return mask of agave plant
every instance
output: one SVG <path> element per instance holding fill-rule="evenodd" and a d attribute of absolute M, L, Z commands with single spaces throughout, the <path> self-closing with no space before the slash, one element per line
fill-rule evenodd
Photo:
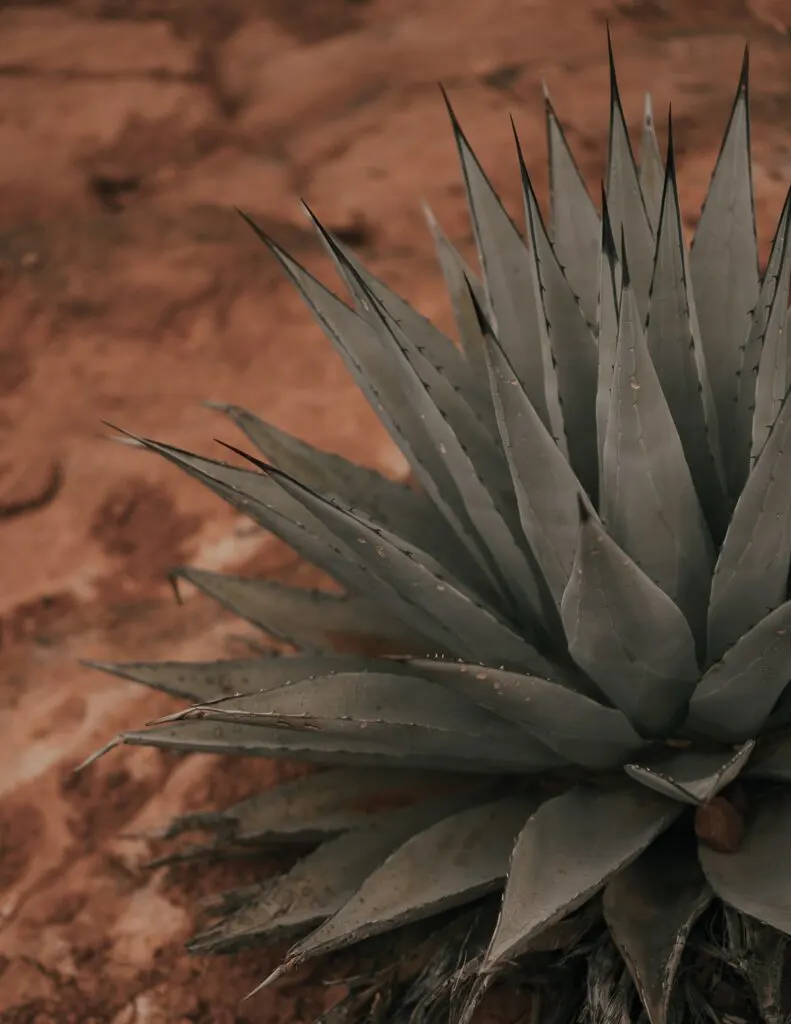
<path fill-rule="evenodd" d="M 349 292 L 352 305 L 336 297 L 250 222 L 304 298 L 408 461 L 416 484 L 404 485 L 291 437 L 236 406 L 221 407 L 261 453 L 245 469 L 146 439 L 132 440 L 185 470 L 334 578 L 346 593 L 316 592 L 192 569 L 175 572 L 297 652 L 214 663 L 139 663 L 99 667 L 191 701 L 188 709 L 113 741 L 175 750 L 297 759 L 329 766 L 224 810 L 179 820 L 169 833 L 199 826 L 215 830 L 217 846 L 299 841 L 315 847 L 285 875 L 222 899 L 220 920 L 191 943 L 196 952 L 223 952 L 268 939 L 296 938 L 276 976 L 310 958 L 503 893 L 492 932 L 464 976 L 475 979 L 467 1010 L 502 968 L 570 925 L 575 942 L 596 919 L 631 988 L 635 1017 L 657 1024 L 684 1019 L 686 1001 L 674 987 L 686 940 L 705 911 L 751 930 L 765 980 L 759 1012 L 776 1013 L 776 962 L 791 927 L 791 876 L 786 859 L 791 838 L 791 654 L 791 442 L 788 200 L 763 275 L 759 269 L 750 167 L 747 59 L 693 244 L 687 249 L 679 208 L 671 133 L 664 167 L 647 104 L 640 161 L 633 156 L 613 70 L 608 163 L 601 213 L 591 200 L 547 97 L 552 216 L 546 226 L 517 141 L 525 208 L 526 234 L 513 226 L 450 109 L 482 271 L 480 281 L 429 215 L 461 340 L 455 344 L 369 272 L 332 232 L 314 223 Z"/>

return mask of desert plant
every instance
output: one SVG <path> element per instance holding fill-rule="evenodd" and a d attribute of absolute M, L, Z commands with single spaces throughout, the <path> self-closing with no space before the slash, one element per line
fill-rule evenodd
<path fill-rule="evenodd" d="M 103 669 L 192 701 L 190 708 L 114 741 L 176 750 L 300 759 L 330 766 L 227 809 L 182 819 L 170 829 L 213 828 L 217 847 L 299 841 L 316 847 L 283 876 L 221 899 L 219 921 L 192 942 L 195 952 L 224 952 L 266 939 L 299 936 L 276 975 L 306 960 L 432 916 L 503 897 L 479 955 L 444 974 L 467 988 L 456 1019 L 467 1018 L 479 995 L 504 967 L 528 952 L 586 944 L 588 986 L 562 1019 L 669 1021 L 702 1012 L 706 995 L 676 979 L 689 936 L 704 912 L 755 987 L 754 1011 L 778 1020 L 779 963 L 791 922 L 791 883 L 785 856 L 791 837 L 791 602 L 791 442 L 788 201 L 763 274 L 759 270 L 749 152 L 747 60 L 691 250 L 684 244 L 671 137 L 663 167 L 648 106 L 639 168 L 633 156 L 613 69 L 607 178 L 600 214 L 591 200 L 547 98 L 551 180 L 551 225 L 546 227 L 520 151 L 527 234 L 513 226 L 451 111 L 482 271 L 480 282 L 430 217 L 458 328 L 459 347 L 365 269 L 337 237 L 314 222 L 354 301 L 344 304 L 250 222 L 293 281 L 411 465 L 415 488 L 313 448 L 234 406 L 222 407 L 263 455 L 244 469 L 143 438 L 133 440 L 189 473 L 333 577 L 347 593 L 311 592 L 192 569 L 176 573 L 298 652 L 219 663 L 104 665 Z M 604 976 L 611 978 L 608 1017 L 599 1005 Z"/>

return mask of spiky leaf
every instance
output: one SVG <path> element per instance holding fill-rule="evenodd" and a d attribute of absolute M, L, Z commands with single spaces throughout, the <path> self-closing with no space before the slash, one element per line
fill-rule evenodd
<path fill-rule="evenodd" d="M 188 814 L 172 821 L 165 834 L 167 839 L 196 828 L 213 830 L 237 845 L 262 845 L 289 843 L 302 844 L 323 841 L 337 834 L 369 824 L 385 810 L 394 810 L 460 786 L 461 776 L 432 772 L 339 768 L 315 773 L 284 783 L 245 799 L 221 811 Z"/>
<path fill-rule="evenodd" d="M 723 854 L 705 846 L 700 847 L 699 854 L 701 865 L 708 881 L 719 898 L 742 913 L 758 920 L 787 935 L 791 933 L 791 898 L 787 882 L 787 853 L 791 839 L 791 794 L 786 790 L 762 798 L 750 820 L 750 825 L 738 850 Z"/>
<path fill-rule="evenodd" d="M 755 746 L 755 742 L 751 740 L 730 750 L 710 752 L 691 750 L 681 750 L 658 758 L 646 764 L 626 764 L 625 771 L 636 781 L 669 797 L 694 806 L 707 803 L 737 777 L 749 759 Z"/>
<path fill-rule="evenodd" d="M 740 348 L 739 355 L 739 370 L 735 406 L 729 422 L 720 426 L 729 432 L 728 449 L 730 458 L 729 475 L 733 493 L 737 496 L 743 488 L 749 472 L 756 460 L 752 458 L 754 428 L 756 424 L 756 393 L 758 377 L 770 314 L 773 309 L 782 271 L 785 279 L 785 291 L 787 297 L 789 262 L 785 257 L 788 241 L 789 218 L 791 218 L 791 189 L 787 196 L 774 238 L 765 273 L 761 283 L 758 301 L 751 315 L 750 329 Z M 781 371 L 780 378 L 786 380 L 786 373 Z"/>
<path fill-rule="evenodd" d="M 451 567 L 465 564 L 464 548 L 448 530 L 446 522 L 433 504 L 423 495 L 399 482 L 389 479 L 376 471 L 352 462 L 336 454 L 324 452 L 262 420 L 238 406 L 212 403 L 212 407 L 224 412 L 248 437 L 268 461 L 287 474 L 298 478 L 305 485 L 337 498 L 346 505 L 357 507 L 399 534 L 409 543 L 429 545 L 444 563 Z"/>
<path fill-rule="evenodd" d="M 481 283 L 442 230 L 428 206 L 423 206 L 428 225 L 434 239 L 438 260 L 450 299 L 455 322 L 462 348 L 470 365 L 482 409 L 491 405 L 491 397 L 485 382 L 480 375 L 485 366 L 483 343 L 476 318 L 469 302 L 468 289 L 472 290 L 478 303 L 483 306 L 486 300 Z"/>
<path fill-rule="evenodd" d="M 570 149 L 561 124 L 552 105 L 546 86 L 544 92 L 549 161 L 550 222 L 553 247 L 559 261 L 588 321 L 593 322 L 596 315 L 598 296 L 598 282 L 596 274 L 601 230 L 600 218 Z"/>
<path fill-rule="evenodd" d="M 712 893 L 695 859 L 694 848 L 673 834 L 659 839 L 633 862 L 618 873 L 604 889 L 603 908 L 608 928 L 630 971 L 651 1024 L 667 1024 L 670 996 L 685 944 L 692 927 L 712 900 Z"/>
<path fill-rule="evenodd" d="M 591 496 L 595 499 L 598 483 L 595 419 L 595 402 L 598 358 L 594 338 L 547 235 L 518 140 L 517 149 L 522 180 L 526 219 L 533 262 L 533 281 L 538 305 L 555 369 L 565 443 L 571 465 Z"/>
<path fill-rule="evenodd" d="M 415 805 L 380 815 L 365 826 L 326 842 L 315 851 L 302 859 L 288 872 L 263 889 L 256 898 L 248 902 L 237 912 L 193 940 L 192 949 L 196 952 L 232 952 L 263 940 L 277 940 L 314 927 L 338 911 L 355 893 L 368 876 L 394 851 L 412 836 L 445 815 L 450 814 L 483 795 L 484 790 L 480 787 L 464 796 L 423 801 Z"/>
<path fill-rule="evenodd" d="M 412 633 L 395 619 L 365 598 L 357 595 L 340 595 L 320 590 L 290 587 L 270 580 L 251 579 L 186 567 L 172 570 L 171 577 L 186 580 L 230 610 L 277 638 L 302 649 L 318 651 L 350 648 L 367 653 L 368 648 L 384 648 L 390 653 L 426 653 L 426 649 L 435 646 L 431 641 Z"/>
<path fill-rule="evenodd" d="M 680 608 L 697 638 L 702 639 L 713 559 L 712 545 L 677 430 L 647 347 L 634 294 L 625 266 L 611 403 L 603 454 L 601 506 L 610 536 Z"/>
<path fill-rule="evenodd" d="M 641 322 L 644 322 L 647 310 L 654 252 L 653 234 L 641 188 L 618 87 L 611 45 L 609 51 L 610 81 L 610 115 L 609 146 L 606 185 L 607 201 L 615 239 L 624 237 L 631 264 L 637 305 Z"/>
<path fill-rule="evenodd" d="M 503 444 L 509 462 L 523 530 L 553 599 L 558 606 L 571 573 L 579 530 L 576 499 L 584 497 L 584 489 L 553 439 L 539 418 L 501 348 L 493 338 L 488 337 L 486 351 L 492 390 Z"/>
<path fill-rule="evenodd" d="M 690 703 L 690 727 L 727 742 L 743 741 L 757 734 L 768 718 L 789 680 L 789 660 L 791 656 L 791 602 L 785 602 L 746 633 L 703 676 Z"/>
<path fill-rule="evenodd" d="M 751 175 L 748 104 L 748 63 L 746 53 L 736 98 L 691 249 L 690 269 L 702 339 L 718 420 L 722 424 L 728 423 L 734 415 L 741 347 L 750 330 L 752 313 L 759 299 L 758 257 Z M 724 451 L 726 468 L 733 466 L 732 449 Z M 738 480 L 730 474 L 732 494 L 737 494 Z"/>
<path fill-rule="evenodd" d="M 525 796 L 502 799 L 447 817 L 416 835 L 388 857 L 384 864 L 368 878 L 345 906 L 326 924 L 288 952 L 287 966 L 400 925 L 470 901 L 498 887 L 506 875 L 515 840 L 527 819 L 540 802 L 540 797 Z"/>
<path fill-rule="evenodd" d="M 207 662 L 143 662 L 121 663 L 86 662 L 89 666 L 195 703 L 257 691 L 264 692 L 281 687 L 291 682 L 337 671 L 364 671 L 375 666 L 375 662 L 358 656 L 329 654 L 302 654 Z"/>
<path fill-rule="evenodd" d="M 763 449 L 782 405 L 783 400 L 791 383 L 787 376 L 788 353 L 786 348 L 789 284 L 791 277 L 791 260 L 788 253 L 789 233 L 787 223 L 779 229 L 783 237 L 777 283 L 773 300 L 770 306 L 759 364 L 755 389 L 755 408 L 752 425 L 751 468 L 755 463 Z"/>
<path fill-rule="evenodd" d="M 598 494 L 602 495 L 604 491 L 603 472 L 603 454 L 612 402 L 612 388 L 614 376 L 618 335 L 619 312 L 622 290 L 622 270 L 615 244 L 604 190 L 602 194 L 603 209 L 601 247 L 599 266 L 598 334 L 597 338 L 598 356 L 596 402 L 596 426 L 599 469 Z"/>
<path fill-rule="evenodd" d="M 580 535 L 572 574 L 562 600 L 561 613 L 571 656 L 639 730 L 653 735 L 671 728 L 692 694 L 698 676 L 694 640 L 686 621 L 676 605 L 623 552 L 581 505 Z"/>
<path fill-rule="evenodd" d="M 524 725 L 535 738 L 569 762 L 596 769 L 614 767 L 645 745 L 645 741 L 637 734 L 623 714 L 562 683 L 531 676 L 452 662 L 414 660 L 407 663 L 422 675 L 458 692 L 509 721 Z M 557 678 L 574 683 L 567 673 L 560 671 Z"/>
<path fill-rule="evenodd" d="M 525 825 L 514 848 L 499 921 L 482 968 L 484 973 L 490 973 L 521 952 L 533 938 L 581 905 L 642 852 L 679 814 L 680 806 L 660 796 L 631 786 L 606 790 L 577 787 L 544 803 Z"/>
<path fill-rule="evenodd" d="M 473 228 L 483 272 L 488 305 L 494 316 L 497 337 L 513 364 L 515 370 L 533 405 L 547 428 L 552 429 L 546 394 L 547 353 L 542 348 L 538 327 L 540 316 L 532 283 L 531 257 L 525 244 L 492 187 L 463 132 L 446 96 L 446 103 L 457 146 L 465 183 Z"/>
<path fill-rule="evenodd" d="M 715 567 L 708 613 L 708 656 L 710 662 L 718 658 L 741 637 L 784 601 L 791 557 L 791 538 L 787 484 L 791 470 L 791 400 L 786 399 L 762 453 L 738 501 Z"/>
<path fill-rule="evenodd" d="M 655 233 L 658 228 L 665 173 L 656 135 L 652 99 L 650 93 L 646 93 L 644 105 L 643 126 L 639 156 L 639 182 L 649 220 Z"/>
<path fill-rule="evenodd" d="M 646 338 L 649 352 L 675 425 L 708 523 L 717 540 L 725 534 L 729 509 L 726 499 L 717 419 L 694 305 L 690 291 L 688 264 L 679 204 L 671 126 L 669 136 L 666 175 L 662 191 L 656 255 L 654 266 Z"/>

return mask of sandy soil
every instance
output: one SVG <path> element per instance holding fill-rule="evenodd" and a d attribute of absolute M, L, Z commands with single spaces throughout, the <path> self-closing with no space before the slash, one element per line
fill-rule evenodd
<path fill-rule="evenodd" d="M 192 594 L 176 607 L 165 578 L 167 568 L 185 562 L 300 581 L 311 577 L 289 552 L 165 464 L 108 442 L 102 420 L 210 454 L 214 436 L 234 440 L 233 431 L 200 404 L 210 399 L 239 403 L 306 438 L 397 474 L 405 468 L 306 312 L 230 207 L 243 206 L 314 271 L 323 265 L 297 201 L 303 197 L 427 314 L 449 323 L 419 205 L 427 198 L 452 238 L 470 248 L 452 141 L 435 85 L 442 80 L 496 184 L 516 212 L 518 183 L 507 115 L 514 112 L 539 189 L 546 186 L 541 81 L 546 80 L 592 188 L 602 174 L 606 125 L 605 20 L 611 20 L 627 114 L 637 124 L 648 85 L 660 113 L 672 97 L 683 201 L 693 211 L 703 195 L 731 100 L 745 38 L 752 43 L 755 178 L 760 229 L 767 240 L 791 175 L 791 11 L 786 0 L 564 0 L 562 18 L 554 0 L 144 0 L 69 0 L 0 6 L 0 768 L 0 1016 L 10 1024 L 187 1024 L 271 1024 L 306 1021 L 333 992 L 300 980 L 240 1005 L 240 999 L 272 966 L 269 952 L 222 961 L 189 960 L 180 950 L 201 896 L 239 879 L 242 868 L 147 872 L 150 845 L 134 836 L 187 809 L 227 803 L 287 770 L 267 764 L 172 758 L 152 751 L 117 751 L 78 778 L 69 769 L 116 732 L 171 710 L 170 701 L 82 669 L 77 659 L 192 658 L 242 653 L 245 628 Z"/>

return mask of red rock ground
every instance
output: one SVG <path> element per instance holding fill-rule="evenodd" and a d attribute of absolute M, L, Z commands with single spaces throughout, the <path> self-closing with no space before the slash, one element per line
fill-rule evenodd
<path fill-rule="evenodd" d="M 170 710 L 170 701 L 86 671 L 76 659 L 191 658 L 240 652 L 241 626 L 198 597 L 177 608 L 164 580 L 167 567 L 187 561 L 207 567 L 265 572 L 290 581 L 309 578 L 291 554 L 164 463 L 105 441 L 102 419 L 210 454 L 214 437 L 234 434 L 199 404 L 207 398 L 237 402 L 313 441 L 397 473 L 404 467 L 308 315 L 230 207 L 243 206 L 312 269 L 321 263 L 297 201 L 303 196 L 329 225 L 354 237 L 367 260 L 427 313 L 448 323 L 419 203 L 426 198 L 454 239 L 470 244 L 453 147 L 435 82 L 448 86 L 469 135 L 515 211 L 518 185 L 507 114 L 514 112 L 540 189 L 546 184 L 540 80 L 546 79 L 592 186 L 602 173 L 606 120 L 605 20 L 611 21 L 628 116 L 638 122 L 647 85 L 660 112 L 673 100 L 683 200 L 691 211 L 702 198 L 731 99 L 745 38 L 752 43 L 755 180 L 761 229 L 767 239 L 791 173 L 791 9 L 786 0 L 622 0 L 475 0 L 76 0 L 0 6 L 0 857 L 0 1017 L 11 1024 L 276 1023 L 307 1021 L 331 992 L 300 980 L 240 1005 L 240 999 L 271 965 L 271 954 L 248 954 L 229 961 L 189 960 L 180 950 L 200 896 L 232 881 L 228 871 L 146 872 L 148 844 L 125 836 L 154 827 L 184 809 L 227 803 L 284 770 L 267 764 L 172 758 L 152 751 L 117 751 L 76 779 L 68 770 L 114 733 Z"/>

